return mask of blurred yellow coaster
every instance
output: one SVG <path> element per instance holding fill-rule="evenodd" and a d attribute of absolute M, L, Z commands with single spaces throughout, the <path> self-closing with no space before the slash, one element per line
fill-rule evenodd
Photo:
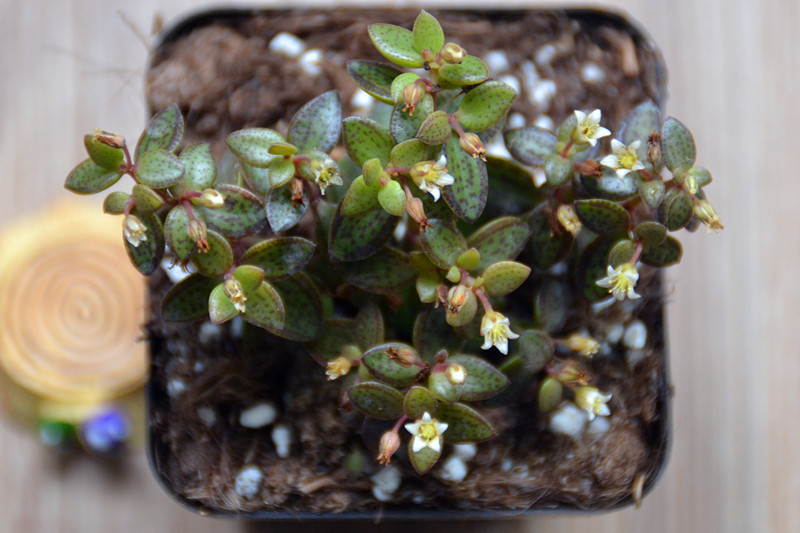
<path fill-rule="evenodd" d="M 49 207 L 38 215 L 18 221 L 0 232 L 0 364 L 7 377 L 40 400 L 36 406 L 16 406 L 28 411 L 23 417 L 56 417 L 77 422 L 96 406 L 128 394 L 140 388 L 147 380 L 147 344 L 142 340 L 145 302 L 145 280 L 128 261 L 122 241 L 121 219 L 102 213 L 95 202 L 76 201 Z M 5 390 L 5 401 L 15 403 Z"/>

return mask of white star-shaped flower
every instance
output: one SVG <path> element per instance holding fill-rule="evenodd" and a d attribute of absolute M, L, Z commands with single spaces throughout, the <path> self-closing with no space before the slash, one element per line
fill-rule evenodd
<path fill-rule="evenodd" d="M 404 427 L 409 433 L 413 435 L 412 448 L 412 453 L 417 453 L 427 447 L 438 453 L 441 452 L 443 439 L 442 434 L 448 429 L 448 424 L 432 418 L 428 412 L 424 412 L 422 418 L 413 423 L 407 423 Z"/>
<path fill-rule="evenodd" d="M 575 401 L 577 405 L 587 413 L 588 419 L 590 421 L 594 420 L 595 416 L 606 416 L 610 415 L 610 411 L 607 405 L 612 396 L 611 394 L 604 394 L 597 388 L 588 386 L 584 386 L 577 389 L 575 393 Z"/>
<path fill-rule="evenodd" d="M 484 344 L 480 347 L 485 350 L 494 346 L 506 356 L 508 352 L 508 339 L 518 339 L 519 335 L 510 330 L 510 320 L 502 314 L 496 311 L 490 310 L 484 316 L 481 323 L 481 333 L 484 337 Z"/>
<path fill-rule="evenodd" d="M 639 277 L 639 274 L 634 264 L 630 263 L 624 263 L 615 269 L 610 264 L 607 268 L 607 277 L 601 279 L 596 282 L 597 285 L 604 288 L 608 288 L 610 293 L 619 301 L 624 300 L 626 296 L 630 299 L 636 299 L 641 297 L 634 290 Z"/>
<path fill-rule="evenodd" d="M 415 164 L 411 169 L 410 173 L 413 180 L 423 192 L 430 193 L 435 201 L 439 200 L 441 193 L 440 188 L 444 186 L 448 186 L 453 184 L 455 180 L 453 176 L 449 174 L 446 166 L 447 162 L 444 154 L 435 162 L 429 161 L 425 161 Z"/>
<path fill-rule="evenodd" d="M 630 145 L 626 146 L 621 142 L 612 138 L 611 145 L 612 153 L 606 156 L 600 160 L 600 164 L 615 170 L 618 178 L 623 179 L 629 172 L 640 170 L 645 168 L 638 156 L 637 151 L 641 144 L 640 140 L 633 141 Z"/>
<path fill-rule="evenodd" d="M 596 109 L 589 114 L 576 110 L 574 112 L 578 123 L 572 131 L 571 136 L 572 140 L 578 144 L 589 144 L 594 147 L 598 139 L 610 135 L 610 131 L 599 124 L 601 116 L 601 109 Z"/>
<path fill-rule="evenodd" d="M 125 239 L 133 246 L 138 248 L 141 244 L 143 242 L 147 241 L 147 228 L 135 215 L 127 215 L 124 220 L 123 225 L 123 231 Z"/>

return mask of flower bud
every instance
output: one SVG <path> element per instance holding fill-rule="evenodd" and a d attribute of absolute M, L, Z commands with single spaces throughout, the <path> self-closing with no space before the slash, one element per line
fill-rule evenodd
<path fill-rule="evenodd" d="M 469 132 L 461 135 L 459 142 L 462 149 L 474 158 L 479 158 L 485 162 L 486 160 L 486 149 L 483 143 L 476 133 Z"/>
<path fill-rule="evenodd" d="M 569 361 L 563 365 L 563 366 L 553 378 L 559 382 L 566 385 L 576 384 L 579 385 L 584 386 L 588 384 L 590 380 L 589 375 L 578 367 L 574 361 Z"/>
<path fill-rule="evenodd" d="M 223 284 L 223 291 L 233 304 L 236 309 L 241 313 L 246 313 L 246 307 L 245 303 L 247 300 L 242 287 L 238 280 L 233 277 L 228 277 Z"/>
<path fill-rule="evenodd" d="M 564 229 L 570 233 L 573 237 L 577 237 L 582 228 L 582 223 L 578 217 L 574 209 L 571 205 L 563 204 L 557 209 L 556 216 L 558 221 Z"/>
<path fill-rule="evenodd" d="M 456 363 L 450 363 L 445 372 L 448 381 L 454 385 L 462 385 L 465 381 L 466 376 L 467 372 L 464 366 L 460 364 Z"/>
<path fill-rule="evenodd" d="M 329 381 L 333 381 L 348 374 L 352 367 L 352 362 L 347 358 L 343 356 L 340 356 L 335 359 L 328 362 L 326 372 Z"/>
<path fill-rule="evenodd" d="M 706 225 L 709 233 L 713 230 L 718 231 L 724 228 L 715 209 L 711 203 L 706 200 L 697 200 L 693 206 L 693 210 L 698 219 Z"/>
<path fill-rule="evenodd" d="M 225 199 L 223 195 L 217 191 L 209 188 L 204 190 L 199 198 L 199 204 L 211 209 L 218 209 L 223 207 Z"/>
<path fill-rule="evenodd" d="M 441 56 L 444 61 L 448 63 L 461 63 L 468 53 L 462 47 L 455 43 L 450 42 L 445 44 L 441 51 Z"/>
<path fill-rule="evenodd" d="M 428 219 L 425 214 L 422 201 L 419 198 L 413 197 L 406 202 L 406 211 L 413 220 L 419 224 L 421 232 L 424 232 L 426 227 L 430 227 L 431 225 L 428 221 Z"/>
<path fill-rule="evenodd" d="M 199 253 L 207 253 L 210 249 L 207 240 L 207 227 L 205 221 L 194 218 L 189 222 L 188 233 L 191 239 L 196 242 Z"/>
<path fill-rule="evenodd" d="M 689 194 L 694 195 L 698 192 L 698 186 L 696 177 L 692 175 L 687 174 L 684 178 L 683 185 L 685 189 Z"/>
<path fill-rule="evenodd" d="M 660 163 L 662 154 L 661 153 L 661 146 L 660 139 L 662 134 L 654 132 L 649 136 L 647 143 L 647 157 L 649 162 L 654 166 L 656 166 Z"/>
<path fill-rule="evenodd" d="M 419 82 L 414 81 L 405 86 L 402 91 L 402 99 L 404 104 L 403 112 L 408 112 L 409 116 L 413 116 L 413 112 L 415 111 L 416 105 L 420 103 L 426 92 Z"/>
<path fill-rule="evenodd" d="M 600 345 L 598 341 L 591 337 L 575 333 L 569 336 L 566 341 L 566 344 L 569 349 L 586 357 L 590 358 L 598 352 L 600 348 Z"/>
<path fill-rule="evenodd" d="M 120 149 L 125 147 L 126 143 L 125 139 L 120 135 L 98 129 L 94 129 L 94 138 L 96 141 L 111 147 Z"/>
<path fill-rule="evenodd" d="M 388 430 L 382 436 L 379 445 L 379 454 L 376 460 L 381 464 L 390 464 L 391 458 L 398 449 L 401 442 L 400 438 L 397 432 L 393 430 Z"/>

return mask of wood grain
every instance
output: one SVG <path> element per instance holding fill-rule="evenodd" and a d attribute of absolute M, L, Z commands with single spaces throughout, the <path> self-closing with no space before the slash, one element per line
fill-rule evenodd
<path fill-rule="evenodd" d="M 727 229 L 711 237 L 701 231 L 686 238 L 683 264 L 670 270 L 669 333 L 673 382 L 675 386 L 673 447 L 667 471 L 642 507 L 599 516 L 545 516 L 509 522 L 463 524 L 464 531 L 655 532 L 800 532 L 800 422 L 793 399 L 800 377 L 800 353 L 796 321 L 800 313 L 800 287 L 798 242 L 800 183 L 790 158 L 797 152 L 798 109 L 795 92 L 800 84 L 800 55 L 796 51 L 796 28 L 800 22 L 800 4 L 791 0 L 758 3 L 746 0 L 610 0 L 601 5 L 625 11 L 647 29 L 662 50 L 670 72 L 668 112 L 681 118 L 693 131 L 700 147 L 699 159 L 717 178 L 709 191 Z M 147 36 L 155 13 L 168 23 L 196 6 L 191 0 L 141 0 L 137 2 L 81 0 L 59 2 L 3 0 L 0 9 L 0 225 L 65 196 L 61 186 L 67 170 L 83 157 L 80 134 L 96 127 L 134 133 L 144 117 L 141 81 L 148 50 L 117 11 Z M 26 433 L 6 422 L 0 425 L 0 514 L 4 531 L 206 531 L 261 530 L 260 526 L 197 517 L 175 505 L 151 478 L 143 455 L 135 455 L 118 471 L 84 459 L 62 465 Z M 314 528 L 318 531 L 342 530 L 342 523 Z M 269 531 L 296 529 L 297 524 L 270 526 Z M 353 530 L 375 529 L 368 524 L 347 524 Z M 388 524 L 382 529 L 397 530 L 407 526 Z M 421 524 L 430 531 L 445 524 Z"/>

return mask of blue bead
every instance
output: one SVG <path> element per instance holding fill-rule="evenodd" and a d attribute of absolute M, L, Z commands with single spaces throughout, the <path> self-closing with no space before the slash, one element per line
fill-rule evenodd
<path fill-rule="evenodd" d="M 118 451 L 122 448 L 130 433 L 130 424 L 126 413 L 116 408 L 110 408 L 91 417 L 82 423 L 80 430 L 81 440 L 89 453 L 108 454 Z"/>

